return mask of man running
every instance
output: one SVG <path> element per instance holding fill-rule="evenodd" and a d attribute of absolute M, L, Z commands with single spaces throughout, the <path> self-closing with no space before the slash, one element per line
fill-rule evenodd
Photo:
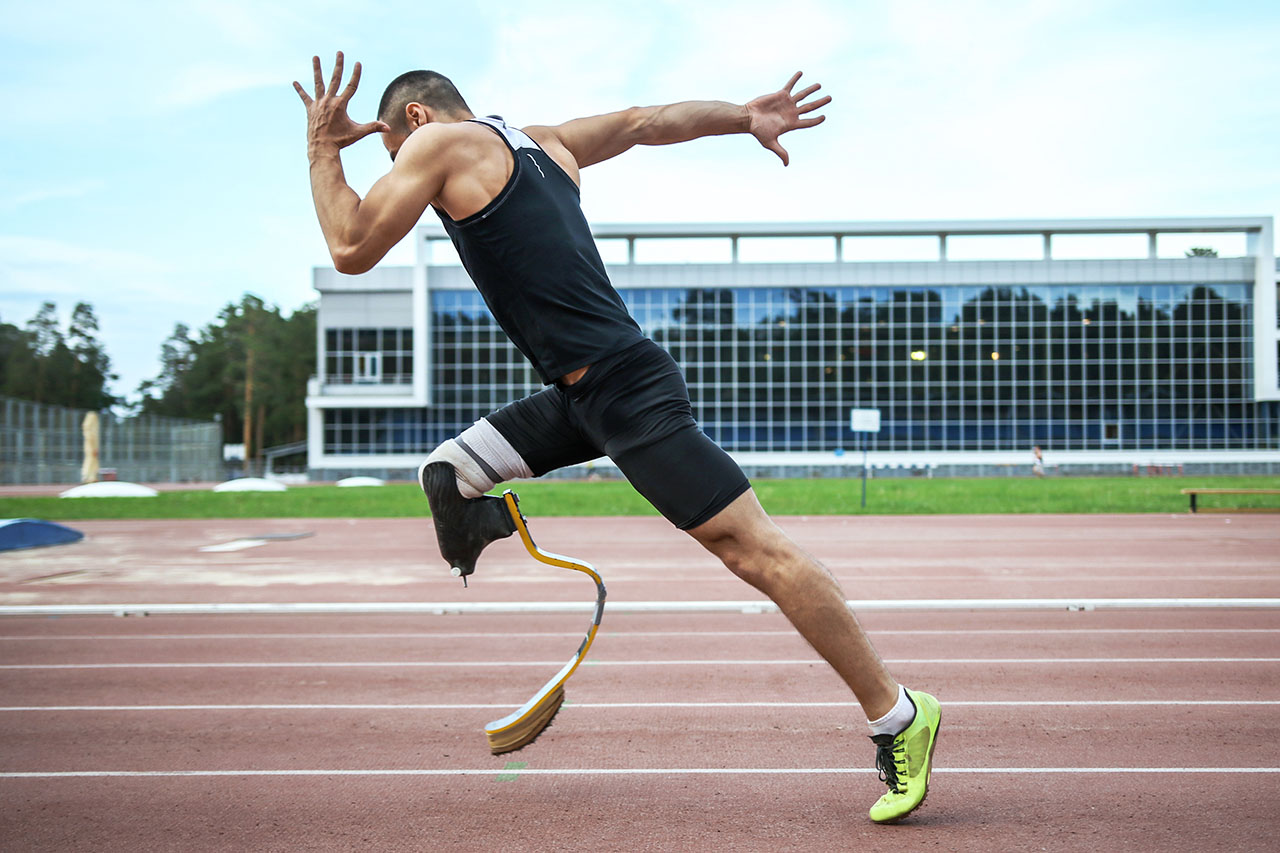
<path fill-rule="evenodd" d="M 432 452 L 419 475 L 430 502 L 443 555 L 465 577 L 483 546 L 512 531 L 493 499 L 483 497 L 495 484 L 608 455 L 644 498 L 721 560 L 731 572 L 767 595 L 850 687 L 868 719 L 877 749 L 876 764 L 889 789 L 869 810 L 874 822 L 895 822 L 921 805 L 927 790 L 940 713 L 935 697 L 897 685 L 861 628 L 835 578 L 778 528 L 763 510 L 740 467 L 697 427 L 680 369 L 666 352 L 643 335 L 610 283 L 579 205 L 580 171 L 639 145 L 671 144 L 713 135 L 748 133 L 788 165 L 780 135 L 824 121 L 810 114 L 830 102 L 830 96 L 804 102 L 821 88 L 815 84 L 793 94 L 799 72 L 783 88 L 742 105 L 713 101 L 692 101 L 576 119 L 557 126 L 510 127 L 499 117 L 476 118 L 449 79 L 430 71 L 406 72 L 386 87 L 376 121 L 357 125 L 346 112 L 361 75 L 359 63 L 344 89 L 341 52 L 326 88 L 319 58 L 313 58 L 314 98 L 294 82 L 307 111 L 311 186 L 318 219 L 337 270 L 351 275 L 369 270 L 412 229 L 429 205 L 435 210 L 496 320 L 537 371 L 547 388 L 494 412 Z M 345 182 L 339 150 L 376 131 L 394 163 L 362 200 Z"/>

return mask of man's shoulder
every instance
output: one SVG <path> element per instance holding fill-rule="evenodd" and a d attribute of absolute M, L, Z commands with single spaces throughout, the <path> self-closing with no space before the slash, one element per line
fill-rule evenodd
<path fill-rule="evenodd" d="M 432 122 L 416 129 L 410 134 L 401 147 L 401 153 L 397 155 L 397 161 L 401 156 L 438 158 L 453 153 L 463 153 L 487 144 L 492 139 L 496 139 L 492 132 L 479 123 L 471 122 L 456 122 L 446 123 Z"/>
<path fill-rule="evenodd" d="M 540 145 L 545 148 L 549 145 L 559 146 L 563 144 L 556 132 L 556 128 L 544 125 L 533 125 L 521 128 L 522 132 L 528 136 Z"/>
<path fill-rule="evenodd" d="M 537 125 L 522 128 L 523 132 L 537 143 L 570 177 L 576 185 L 580 182 L 579 171 L 579 166 L 574 156 L 558 133 L 556 127 Z"/>

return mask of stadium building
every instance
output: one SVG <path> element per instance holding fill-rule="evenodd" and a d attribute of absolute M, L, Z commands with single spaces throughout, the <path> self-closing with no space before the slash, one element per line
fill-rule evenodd
<path fill-rule="evenodd" d="M 752 474 L 852 475 L 860 471 L 863 439 L 877 474 L 1028 475 L 1038 445 L 1049 473 L 1127 473 L 1131 471 L 1280 472 L 1279 322 L 1272 218 L 1244 218 L 600 226 L 594 231 L 611 279 L 646 333 L 669 350 L 685 371 L 697 420 Z M 313 281 L 319 294 L 318 373 L 309 387 L 309 467 L 314 478 L 330 479 L 352 473 L 408 476 L 433 447 L 491 411 L 543 386 L 496 325 L 439 226 L 422 225 L 416 230 L 417 262 L 410 267 L 380 267 L 358 277 L 316 268 Z M 850 429 L 852 409 L 879 409 L 880 432 L 854 434 Z"/>

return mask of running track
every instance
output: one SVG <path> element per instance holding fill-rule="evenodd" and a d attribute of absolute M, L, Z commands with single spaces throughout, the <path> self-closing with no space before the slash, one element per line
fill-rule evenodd
<path fill-rule="evenodd" d="M 945 714 L 930 801 L 903 826 L 876 827 L 864 815 L 880 790 L 860 713 L 836 678 L 775 613 L 627 613 L 626 602 L 750 600 L 758 598 L 658 519 L 538 519 L 530 521 L 540 546 L 592 560 L 610 587 L 610 605 L 590 658 L 567 685 L 568 703 L 542 739 L 513 756 L 489 756 L 481 727 L 527 698 L 575 649 L 588 620 L 580 613 L 469 615 L 391 614 L 15 617 L 0 620 L 0 843 L 4 850 L 834 850 L 1082 850 L 1270 850 L 1280 826 L 1280 610 L 1265 608 L 1068 610 L 865 610 L 861 618 L 899 679 L 938 694 Z M 84 543 L 0 556 L 0 605 L 238 602 L 573 602 L 592 598 L 588 581 L 533 563 L 511 542 L 493 546 L 467 591 L 436 566 L 427 525 L 409 520 L 84 522 Z M 1280 598 L 1280 524 L 1270 517 L 1106 516 L 784 519 L 784 527 L 829 566 L 855 599 Z"/>

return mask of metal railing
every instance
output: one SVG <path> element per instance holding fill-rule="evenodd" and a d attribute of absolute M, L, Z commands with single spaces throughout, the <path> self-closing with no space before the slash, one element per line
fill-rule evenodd
<path fill-rule="evenodd" d="M 220 423 L 146 415 L 124 417 L 108 412 L 100 412 L 100 480 L 113 474 L 117 479 L 136 482 L 177 482 L 216 481 L 222 479 L 222 439 Z M 84 451 L 82 424 L 88 411 L 33 402 L 0 396 L 0 484 L 80 483 Z"/>

